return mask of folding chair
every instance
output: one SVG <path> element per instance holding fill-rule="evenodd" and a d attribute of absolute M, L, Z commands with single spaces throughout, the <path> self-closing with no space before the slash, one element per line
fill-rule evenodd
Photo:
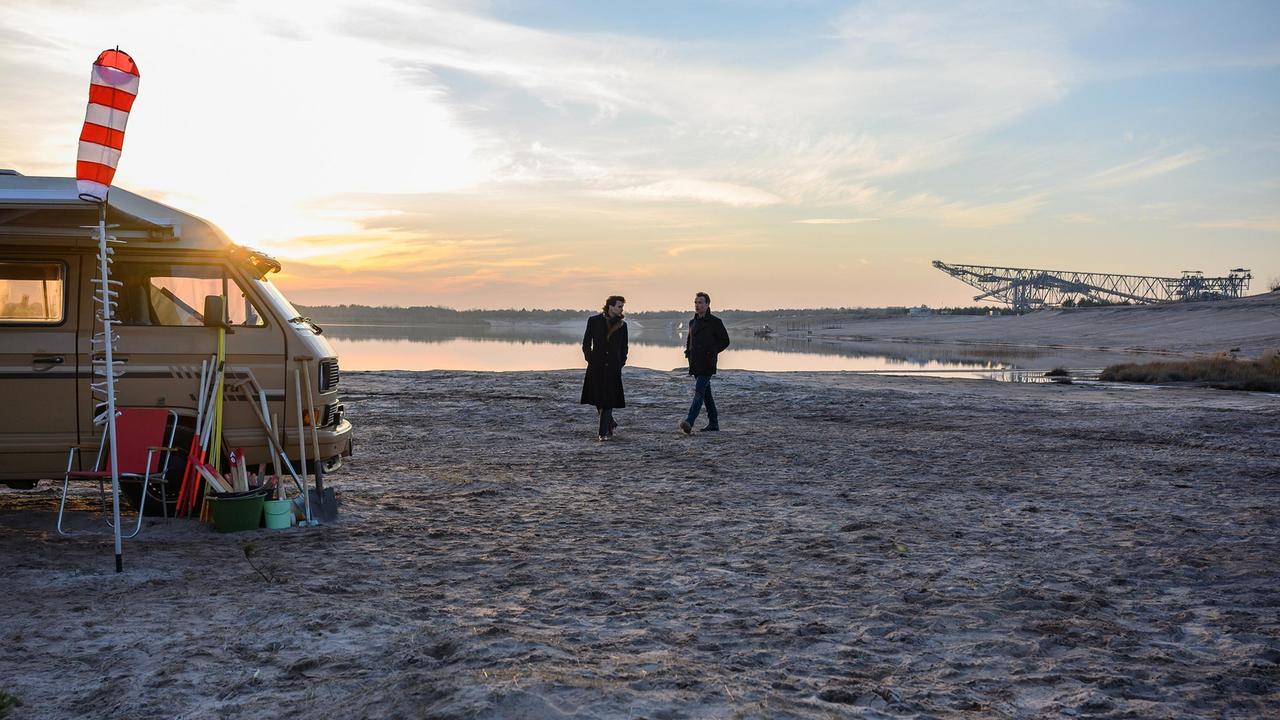
<path fill-rule="evenodd" d="M 122 408 L 117 411 L 116 429 L 118 476 L 122 482 L 142 482 L 135 531 L 123 537 L 133 538 L 140 531 L 144 515 L 145 504 L 153 479 L 159 480 L 163 513 L 167 518 L 167 490 L 165 480 L 171 457 L 177 450 L 173 445 L 179 417 L 174 410 L 154 408 Z M 78 445 L 70 448 L 57 521 L 57 531 L 65 535 L 62 525 L 70 480 L 98 480 L 103 511 L 106 512 L 105 483 L 113 477 L 109 465 L 109 439 L 104 427 L 103 438 L 97 446 L 98 454 L 93 470 L 72 470 L 77 456 L 82 449 L 94 449 L 94 445 Z M 108 525 L 115 527 L 109 519 Z"/>

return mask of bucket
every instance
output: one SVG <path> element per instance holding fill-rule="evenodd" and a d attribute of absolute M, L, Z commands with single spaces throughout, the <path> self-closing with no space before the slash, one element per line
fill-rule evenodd
<path fill-rule="evenodd" d="M 287 500 L 269 500 L 264 502 L 263 508 L 265 515 L 265 526 L 270 529 L 282 529 L 290 527 L 292 523 L 291 501 Z"/>
<path fill-rule="evenodd" d="M 262 520 L 265 491 L 247 493 L 229 493 L 224 496 L 213 494 L 209 498 L 212 519 L 216 529 L 220 532 L 235 532 L 255 529 L 259 528 Z"/>

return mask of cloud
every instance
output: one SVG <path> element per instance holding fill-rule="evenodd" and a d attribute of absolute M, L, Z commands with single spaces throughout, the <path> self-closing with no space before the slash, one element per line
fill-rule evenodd
<path fill-rule="evenodd" d="M 670 257 L 679 257 L 691 252 L 700 253 L 724 250 L 739 253 L 746 249 L 760 247 L 756 244 L 739 242 L 709 242 L 699 239 L 682 242 L 667 249 L 666 255 Z"/>
<path fill-rule="evenodd" d="M 1280 215 L 1270 217 L 1238 218 L 1214 220 L 1199 223 L 1193 226 L 1204 229 L 1221 230 L 1234 230 L 1257 231 L 1276 233 L 1280 231 Z"/>
<path fill-rule="evenodd" d="M 560 193 L 590 193 L 630 202 L 687 201 L 741 208 L 786 204 L 852 208 L 865 213 L 891 199 L 869 180 L 917 176 L 964 160 L 985 135 L 1061 97 L 1071 73 L 1054 18 L 982 5 L 906 8 L 891 2 L 866 2 L 829 20 L 808 42 L 771 53 L 767 62 L 713 36 L 696 42 L 526 26 L 500 19 L 501 7 L 482 2 L 413 3 L 375 0 L 328 3 L 314 13 L 307 4 L 143 6 L 129 20 L 140 29 L 161 23 L 173 32 L 136 34 L 144 85 L 121 176 L 137 185 L 226 198 L 194 205 L 252 244 L 276 242 L 292 226 L 327 232 L 360 216 L 332 217 L 324 227 L 294 209 L 325 195 L 347 192 L 419 193 L 534 185 Z M 64 66 L 69 47 L 87 41 L 105 11 L 71 19 L 63 12 L 29 10 L 20 20 L 32 38 L 58 38 L 58 57 L 45 54 L 41 71 Z M 202 61 L 233 35 L 241 51 L 212 66 Z M 66 117 L 66 156 L 73 157 L 74 119 Z M 58 154 L 45 147 L 30 152 L 29 163 Z M 183 112 L 192 107 L 238 108 L 227 113 Z M 270 169 L 248 176 L 240 170 L 251 165 Z M 175 147 L 182 147 L 184 163 L 171 163 Z M 340 88 L 343 102 L 324 102 Z"/>
<path fill-rule="evenodd" d="M 792 221 L 799 224 L 826 225 L 836 225 L 859 224 L 877 221 L 879 218 L 869 217 L 862 217 L 860 218 L 816 218 Z"/>
<path fill-rule="evenodd" d="M 682 178 L 661 181 L 645 185 L 599 192 L 601 196 L 621 199 L 651 201 L 674 201 L 689 200 L 708 203 L 716 203 L 736 207 L 758 207 L 781 203 L 782 199 L 771 193 L 755 188 L 729 183 Z"/>
<path fill-rule="evenodd" d="M 1160 156 L 1150 156 L 1104 170 L 1091 176 L 1084 181 L 1085 186 L 1100 189 L 1113 188 L 1136 183 L 1175 171 L 1198 162 L 1209 155 L 1206 148 L 1196 148 L 1172 155 Z"/>
<path fill-rule="evenodd" d="M 891 210 L 895 215 L 929 220 L 947 227 L 974 229 L 989 228 L 1020 223 L 1026 220 L 1047 201 L 1046 195 L 1038 194 L 1006 202 L 979 204 L 970 204 L 923 193 L 906 199 L 894 205 Z"/>
<path fill-rule="evenodd" d="M 765 204 L 766 197 L 671 185 L 673 176 L 746 186 L 789 203 L 834 203 L 858 194 L 867 179 L 900 176 L 943 168 L 965 157 L 981 136 L 1061 97 L 1070 72 L 1054 18 L 979 5 L 937 6 L 926 12 L 875 1 L 832 19 L 826 33 L 802 48 L 771 55 L 768 64 L 742 55 L 739 49 L 714 41 L 693 43 L 600 33 L 567 32 L 518 26 L 468 6 L 430 7 L 384 2 L 345 10 L 335 27 L 376 51 L 405 84 L 429 91 L 476 134 L 477 155 L 494 165 L 496 180 L 602 183 L 643 198 L 680 196 L 746 206 Z"/>
<path fill-rule="evenodd" d="M 787 272 L 798 258 L 856 265 L 807 226 L 865 224 L 900 245 L 902 218 L 932 225 L 921 244 L 946 244 L 966 235 L 946 230 L 1008 227 L 1029 221 L 1063 192 L 1136 185 L 1194 165 L 1211 155 L 1195 136 L 1173 147 L 1149 130 L 1128 162 L 1093 159 L 1110 147 L 1073 113 L 1100 109 L 1094 93 L 1070 94 L 1088 71 L 1078 53 L 1093 39 L 1086 27 L 1115 15 L 1150 17 L 1104 0 L 1066 5 L 977 2 L 921 3 L 863 0 L 846 9 L 754 2 L 732 8 L 755 17 L 806 15 L 805 25 L 729 37 L 712 24 L 659 38 L 643 36 L 617 14 L 599 13 L 592 21 L 620 32 L 586 32 L 584 22 L 555 26 L 557 14 L 485 0 L 336 0 L 326 3 L 159 0 L 119 8 L 57 0 L 13 5 L 10 30 L 0 32 L 0 88 L 15 110 L 0 119 L 0 153 L 25 172 L 69 173 L 83 111 L 88 64 L 105 32 L 135 54 L 143 68 L 143 86 L 122 163 L 123 184 L 210 218 L 240 241 L 280 253 L 288 269 L 305 263 L 332 269 L 314 281 L 366 288 L 404 295 L 461 298 L 547 287 L 537 298 L 649 276 L 679 279 L 698 247 L 723 251 L 719 272 L 738 281 L 748 269 Z M 1088 206 L 1053 205 L 1059 224 L 1129 217 L 1136 226 L 1186 222 L 1184 197 L 1161 197 L 1170 210 L 1111 192 L 1090 194 Z M 1260 204 L 1255 217 L 1213 220 L 1200 228 L 1274 231 L 1277 223 Z M 1044 118 L 1070 117 L 1072 135 Z M 816 287 L 810 263 L 801 282 Z M 539 18 L 539 26 L 503 18 Z"/>
<path fill-rule="evenodd" d="M 1069 213 L 1057 216 L 1057 220 L 1065 224 L 1080 225 L 1084 225 L 1097 224 L 1099 221 L 1097 217 L 1090 213 Z"/>

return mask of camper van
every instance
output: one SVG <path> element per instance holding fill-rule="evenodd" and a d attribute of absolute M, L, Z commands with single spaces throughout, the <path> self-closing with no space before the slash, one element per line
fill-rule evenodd
<path fill-rule="evenodd" d="M 250 468 L 272 462 L 268 436 L 259 417 L 263 405 L 295 467 L 299 460 L 299 397 L 308 467 L 313 467 L 312 433 L 318 434 L 320 463 L 332 470 L 351 454 L 352 430 L 339 397 L 339 360 L 317 325 L 300 315 L 268 278 L 281 267 L 273 258 L 233 243 L 217 227 L 197 217 L 118 188 L 111 189 L 106 210 L 108 233 L 118 239 L 110 274 L 117 292 L 114 356 L 121 371 L 115 387 L 118 407 L 160 407 L 173 409 L 180 420 L 175 445 L 186 451 L 197 411 L 201 366 L 217 352 L 218 324 L 224 325 L 227 386 L 243 385 L 245 391 L 224 394 L 223 447 L 242 450 Z M 99 443 L 102 429 L 93 425 L 99 402 L 91 392 L 93 337 L 100 329 L 95 291 L 100 205 L 79 199 L 73 178 L 28 177 L 11 170 L 0 170 L 0 483 L 28 489 L 41 479 L 62 479 L 70 446 Z M 224 318 L 205 318 L 204 310 L 221 305 Z M 91 466 L 96 456 L 88 451 L 81 462 Z M 309 378 L 310 394 L 295 378 Z M 170 485 L 169 499 L 176 497 L 176 485 Z"/>

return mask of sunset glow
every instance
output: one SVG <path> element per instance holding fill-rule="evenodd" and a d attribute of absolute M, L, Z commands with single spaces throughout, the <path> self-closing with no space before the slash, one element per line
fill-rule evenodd
<path fill-rule="evenodd" d="M 43 3 L 0 2 L 0 83 L 7 105 L 0 127 L 0 165 L 30 175 L 72 176 L 90 65 L 101 49 L 118 46 L 137 60 L 142 78 L 115 184 L 210 219 L 237 241 L 279 256 L 285 267 L 277 282 L 297 303 L 591 308 L 609 293 L 625 294 L 631 311 L 685 307 L 696 290 L 710 291 L 720 308 L 971 304 L 972 291 L 930 267 L 930 260 L 1172 276 L 1189 267 L 1217 276 L 1236 266 L 1254 270 L 1253 293 L 1280 276 L 1280 99 L 1280 7 L 1272 3 L 1139 3 L 657 2 L 630 11 L 595 2 L 177 2 L 118 5 L 72 1 Z"/>

